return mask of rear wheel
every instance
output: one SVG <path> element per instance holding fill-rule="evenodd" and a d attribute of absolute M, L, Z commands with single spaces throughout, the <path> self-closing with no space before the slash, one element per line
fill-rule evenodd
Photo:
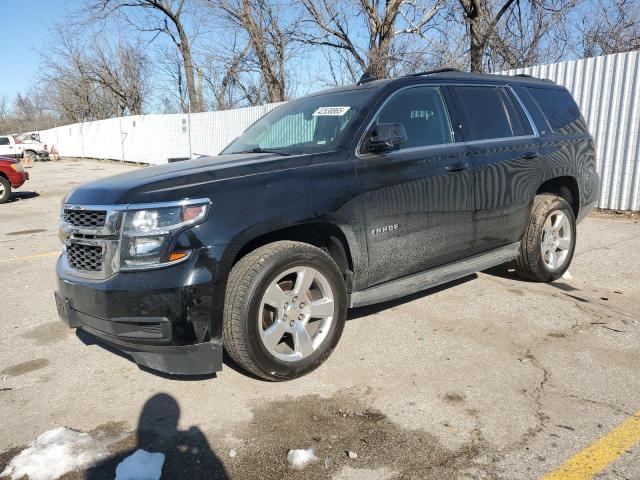
<path fill-rule="evenodd" d="M 33 162 L 39 161 L 38 160 L 38 156 L 35 152 L 31 151 L 27 151 L 26 154 L 27 157 Z"/>
<path fill-rule="evenodd" d="M 227 352 L 238 365 L 257 376 L 267 380 L 278 381 L 296 378 L 318 367 L 330 354 L 335 347 L 343 331 L 347 308 L 347 298 L 345 284 L 337 265 L 323 250 L 307 244 L 288 241 L 280 241 L 259 248 L 241 259 L 233 268 L 229 277 L 225 301 L 223 332 L 224 345 Z"/>
<path fill-rule="evenodd" d="M 11 197 L 11 186 L 8 180 L 3 177 L 0 177 L 0 204 L 8 202 Z"/>
<path fill-rule="evenodd" d="M 521 243 L 520 254 L 516 261 L 516 272 L 526 279 L 543 282 L 553 281 L 561 276 L 569 267 L 575 250 L 576 234 L 576 226 L 574 213 L 567 201 L 560 197 L 548 194 L 543 194 L 535 197 L 530 222 Z"/>

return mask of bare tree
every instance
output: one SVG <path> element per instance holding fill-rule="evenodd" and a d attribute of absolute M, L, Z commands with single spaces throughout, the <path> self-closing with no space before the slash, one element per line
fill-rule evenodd
<path fill-rule="evenodd" d="M 140 45 L 119 40 L 114 46 L 97 38 L 90 38 L 81 42 L 79 32 L 60 27 L 57 31 L 53 47 L 43 55 L 40 84 L 47 94 L 43 96 L 43 101 L 50 110 L 58 113 L 61 119 L 73 122 L 98 119 L 129 114 L 142 114 L 143 106 L 149 95 L 149 86 L 147 82 L 150 62 Z"/>
<path fill-rule="evenodd" d="M 202 112 L 203 100 L 200 96 L 196 87 L 195 70 L 190 39 L 186 28 L 184 16 L 185 10 L 185 0 L 91 0 L 86 10 L 90 19 L 103 19 L 111 17 L 117 14 L 121 14 L 125 21 L 140 31 L 154 34 L 153 39 L 162 34 L 167 36 L 177 48 L 182 58 L 187 91 L 191 112 Z"/>
<path fill-rule="evenodd" d="M 526 67 L 540 63 L 547 63 L 559 61 L 565 54 L 571 42 L 572 31 L 568 26 L 570 14 L 577 5 L 578 0 L 534 0 L 524 2 L 519 0 L 505 15 L 502 22 L 496 25 L 486 44 L 483 63 L 489 71 L 503 70 Z"/>
<path fill-rule="evenodd" d="M 2 127 L 7 123 L 9 111 L 9 107 L 7 94 L 3 94 L 0 98 L 0 128 L 4 128 Z"/>
<path fill-rule="evenodd" d="M 640 3 L 636 0 L 614 0 L 605 2 L 598 0 L 597 5 L 583 16 L 580 21 L 579 29 L 581 33 L 581 38 L 578 53 L 585 57 L 617 53 L 640 49 Z"/>
<path fill-rule="evenodd" d="M 413 35 L 417 39 L 426 37 L 426 32 L 440 8 L 444 6 L 444 0 L 435 0 L 431 2 L 423 2 L 404 0 L 355 0 L 351 2 L 334 2 L 330 0 L 299 0 L 307 13 L 306 23 L 308 27 L 300 36 L 301 41 L 308 44 L 321 46 L 334 50 L 344 61 L 350 71 L 367 72 L 375 78 L 383 78 L 389 75 L 398 58 L 394 58 L 392 51 L 394 40 L 401 35 Z M 358 20 L 363 20 L 366 33 L 361 41 L 359 32 L 350 27 Z"/>
<path fill-rule="evenodd" d="M 232 28 L 238 28 L 245 32 L 247 37 L 247 51 L 243 51 L 229 59 L 226 77 L 227 82 L 238 73 L 241 61 L 255 61 L 256 69 L 261 77 L 266 89 L 266 101 L 271 102 L 277 102 L 284 101 L 287 96 L 287 70 L 286 65 L 294 33 L 297 29 L 297 20 L 290 9 L 288 16 L 281 15 L 279 2 L 264 0 L 210 0 L 211 4 L 221 10 Z M 247 56 L 250 50 L 251 56 Z"/>
<path fill-rule="evenodd" d="M 483 72 L 483 57 L 489 41 L 495 30 L 496 26 L 503 16 L 509 11 L 517 0 L 499 0 L 497 3 L 490 0 L 459 0 L 468 34 L 470 66 L 472 72 Z"/>

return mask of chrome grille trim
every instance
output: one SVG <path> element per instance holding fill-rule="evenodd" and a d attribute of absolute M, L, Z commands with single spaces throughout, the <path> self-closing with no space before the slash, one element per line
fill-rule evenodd
<path fill-rule="evenodd" d="M 63 209 L 63 219 L 67 224 L 75 227 L 92 228 L 97 228 L 102 227 L 106 224 L 107 210 L 89 210 L 79 209 Z"/>

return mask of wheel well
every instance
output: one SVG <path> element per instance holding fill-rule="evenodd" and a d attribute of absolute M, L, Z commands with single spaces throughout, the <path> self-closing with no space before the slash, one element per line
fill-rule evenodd
<path fill-rule="evenodd" d="M 269 243 L 285 240 L 304 242 L 313 245 L 326 251 L 336 263 L 343 274 L 346 275 L 353 270 L 352 258 L 346 238 L 341 230 L 333 224 L 325 223 L 315 223 L 298 225 L 277 230 L 260 236 L 252 240 L 243 246 L 236 255 L 233 264 L 237 263 L 240 259 L 253 250 Z"/>
<path fill-rule="evenodd" d="M 3 172 L 0 172 L 0 177 L 2 177 L 7 180 L 9 180 L 7 175 Z"/>
<path fill-rule="evenodd" d="M 563 177 L 558 177 L 545 181 L 537 190 L 536 194 L 549 193 L 556 195 L 566 200 L 571 206 L 575 216 L 578 216 L 580 202 L 579 199 L 579 190 L 577 182 L 575 178 L 568 176 L 561 176 Z"/>

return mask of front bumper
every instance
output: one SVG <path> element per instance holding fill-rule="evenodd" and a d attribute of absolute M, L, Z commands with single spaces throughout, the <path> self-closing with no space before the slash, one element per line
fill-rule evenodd
<path fill-rule="evenodd" d="M 65 259 L 62 255 L 57 262 L 58 290 L 55 294 L 59 315 L 70 327 L 81 329 L 132 357 L 137 364 L 169 374 L 184 375 L 200 375 L 214 373 L 222 369 L 222 341 L 219 336 L 211 338 L 205 333 L 212 331 L 212 310 L 213 275 L 208 248 L 185 263 L 159 270 L 132 272 L 122 272 L 103 280 L 90 280 L 71 275 L 65 267 Z"/>
<path fill-rule="evenodd" d="M 28 179 L 29 181 L 29 173 L 27 172 L 14 172 L 13 174 L 9 175 L 9 180 L 11 184 L 14 189 L 18 188 L 24 184 Z"/>

